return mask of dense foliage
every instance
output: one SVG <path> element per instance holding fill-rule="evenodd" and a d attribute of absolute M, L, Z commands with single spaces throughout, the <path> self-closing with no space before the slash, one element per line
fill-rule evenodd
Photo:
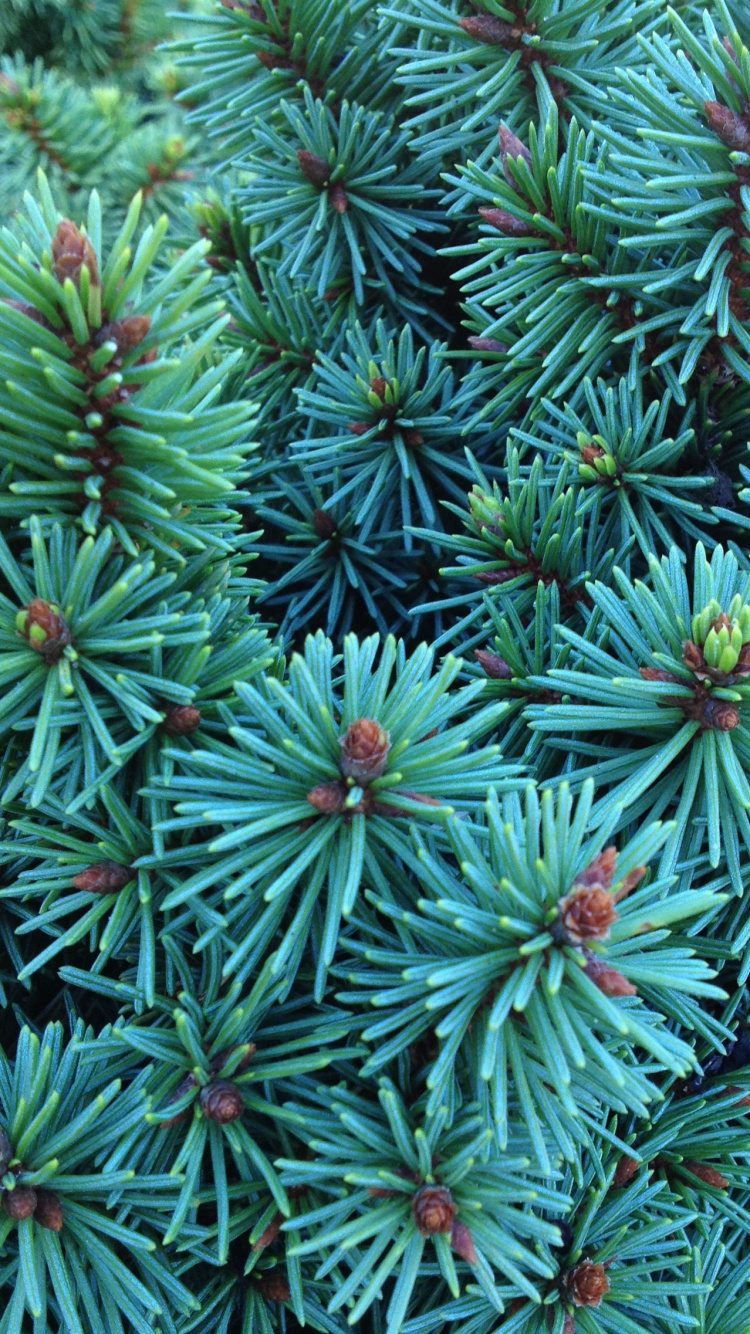
<path fill-rule="evenodd" d="M 172 15 L 157 0 L 5 0 L 0 24 L 0 1334 L 345 1334 L 750 1334 L 750 911 L 750 458 L 750 24 L 740 0 L 674 0 L 389 0 L 184 0 Z"/>

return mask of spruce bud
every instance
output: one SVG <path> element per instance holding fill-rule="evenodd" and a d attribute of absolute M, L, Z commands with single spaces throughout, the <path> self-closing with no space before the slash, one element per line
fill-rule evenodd
<path fill-rule="evenodd" d="M 475 650 L 474 655 L 484 670 L 487 676 L 493 679 L 504 680 L 510 680 L 513 676 L 513 671 L 509 664 L 501 656 L 486 650 Z"/>
<path fill-rule="evenodd" d="M 522 35 L 521 29 L 496 16 L 488 14 L 480 14 L 458 20 L 459 26 L 470 36 L 487 44 L 509 46 L 517 45 Z"/>
<path fill-rule="evenodd" d="M 148 315 L 130 315 L 121 320 L 112 322 L 103 326 L 96 336 L 95 341 L 98 347 L 108 341 L 116 342 L 119 353 L 124 354 L 134 349 L 144 340 L 150 331 L 152 318 Z"/>
<path fill-rule="evenodd" d="M 631 1157 L 627 1156 L 623 1156 L 619 1161 L 617 1165 L 612 1183 L 614 1187 L 621 1187 L 627 1184 L 636 1174 L 641 1164 Z"/>
<path fill-rule="evenodd" d="M 7 1217 L 16 1222 L 22 1221 L 30 1217 L 34 1214 L 37 1204 L 37 1194 L 35 1190 L 29 1187 L 17 1186 L 12 1190 L 4 1190 L 0 1201 Z"/>
<path fill-rule="evenodd" d="M 321 814 L 338 814 L 343 812 L 346 808 L 347 791 L 343 783 L 336 781 L 319 785 L 306 794 L 308 802 Z"/>
<path fill-rule="evenodd" d="M 507 346 L 494 338 L 475 336 L 470 336 L 467 341 L 470 346 L 476 351 L 500 354 L 507 354 Z"/>
<path fill-rule="evenodd" d="M 503 172 L 506 180 L 514 191 L 519 192 L 519 185 L 509 165 L 509 160 L 516 160 L 521 157 L 529 167 L 531 163 L 531 156 L 528 149 L 517 136 L 512 133 L 505 124 L 501 123 L 499 130 L 499 141 Z"/>
<path fill-rule="evenodd" d="M 477 1264 L 478 1260 L 471 1232 L 469 1228 L 456 1219 L 452 1224 L 450 1242 L 451 1248 L 456 1251 L 465 1262 L 472 1266 Z"/>
<path fill-rule="evenodd" d="M 37 1189 L 36 1193 L 37 1197 L 36 1207 L 34 1215 L 36 1223 L 53 1232 L 59 1233 L 63 1227 L 64 1217 L 62 1205 L 58 1197 L 51 1191 L 44 1189 Z"/>
<path fill-rule="evenodd" d="M 290 1300 L 291 1294 L 289 1282 L 284 1272 L 274 1269 L 266 1272 L 261 1276 L 259 1286 L 261 1293 L 266 1300 L 281 1303 L 285 1303 Z"/>
<path fill-rule="evenodd" d="M 724 732 L 733 730 L 739 726 L 741 721 L 740 712 L 736 705 L 726 700 L 709 698 L 704 703 L 702 713 L 702 720 L 705 727 Z"/>
<path fill-rule="evenodd" d="M 450 1190 L 446 1187 L 435 1185 L 423 1185 L 412 1198 L 412 1213 L 419 1232 L 424 1236 L 451 1233 L 458 1209 L 453 1201 Z"/>
<path fill-rule="evenodd" d="M 705 1184 L 715 1188 L 725 1190 L 729 1188 L 730 1183 L 723 1175 L 710 1165 L 697 1162 L 690 1160 L 686 1160 L 683 1164 L 684 1168 L 690 1172 Z"/>
<path fill-rule="evenodd" d="M 232 1082 L 228 1080 L 218 1080 L 202 1088 L 199 1099 L 200 1106 L 203 1113 L 208 1119 L 220 1125 L 228 1124 L 236 1120 L 241 1116 L 244 1109 L 244 1103 L 240 1089 Z"/>
<path fill-rule="evenodd" d="M 750 120 L 747 115 L 738 114 L 723 106 L 715 101 L 705 101 L 704 106 L 705 114 L 709 125 L 731 151 L 750 152 Z"/>
<path fill-rule="evenodd" d="M 54 274 L 61 286 L 69 277 L 78 288 L 80 284 L 81 271 L 84 265 L 88 270 L 92 286 L 99 286 L 99 275 L 96 254 L 89 240 L 72 221 L 65 219 L 59 224 L 51 245 Z"/>
<path fill-rule="evenodd" d="M 348 195 L 342 182 L 338 181 L 329 185 L 328 190 L 328 198 L 334 210 L 341 215 L 347 212 L 349 206 Z"/>
<path fill-rule="evenodd" d="M 300 168 L 307 180 L 316 188 L 322 191 L 328 184 L 331 172 L 330 166 L 320 157 L 306 150 L 298 150 L 297 155 Z"/>
<path fill-rule="evenodd" d="M 13 1157 L 13 1150 L 10 1138 L 5 1130 L 0 1127 L 0 1179 L 4 1176 Z"/>
<path fill-rule="evenodd" d="M 562 944 L 580 945 L 587 940 L 605 940 L 609 935 L 610 929 L 617 917 L 613 896 L 601 886 L 574 886 L 572 892 L 557 902 L 558 916 L 551 929 Z"/>
<path fill-rule="evenodd" d="M 57 604 L 47 602 L 40 598 L 35 598 L 23 609 L 16 614 L 16 629 L 28 642 L 31 648 L 40 655 L 48 666 L 56 664 L 62 656 L 65 648 L 72 642 L 70 632 Z"/>
<path fill-rule="evenodd" d="M 362 717 L 348 726 L 345 736 L 339 739 L 342 752 L 340 763 L 340 771 L 344 777 L 354 779 L 358 785 L 364 785 L 382 776 L 386 768 L 390 744 L 389 734 L 376 721 Z"/>
<path fill-rule="evenodd" d="M 637 989 L 626 977 L 617 970 L 608 965 L 596 955 L 586 952 L 586 958 L 585 973 L 606 996 L 613 997 L 633 996 L 637 994 Z"/>
<path fill-rule="evenodd" d="M 188 735 L 197 730 L 201 722 L 201 714 L 199 709 L 192 705 L 176 705 L 167 707 L 163 728 L 169 735 L 178 737 Z"/>
<path fill-rule="evenodd" d="M 74 877 L 72 883 L 75 888 L 91 893 L 100 894 L 110 894 L 118 892 L 134 879 L 134 873 L 132 868 L 121 865 L 113 861 L 103 861 L 92 865 Z"/>
<path fill-rule="evenodd" d="M 336 530 L 336 526 L 332 516 L 322 509 L 316 509 L 313 513 L 312 519 L 313 527 L 317 536 L 322 540 L 329 540 L 334 534 Z"/>
<path fill-rule="evenodd" d="M 499 208 L 480 208 L 479 213 L 486 222 L 505 235 L 516 237 L 524 237 L 533 234 L 533 227 L 523 220 L 518 218 L 506 210 Z"/>
<path fill-rule="evenodd" d="M 574 1305 L 578 1307 L 587 1306 L 596 1308 L 600 1306 L 603 1298 L 610 1290 L 610 1284 L 604 1266 L 585 1259 L 565 1275 L 565 1286 Z"/>

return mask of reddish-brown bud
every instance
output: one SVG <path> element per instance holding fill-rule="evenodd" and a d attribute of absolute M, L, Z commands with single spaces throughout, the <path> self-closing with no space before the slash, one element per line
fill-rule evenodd
<path fill-rule="evenodd" d="M 617 970 L 611 967 L 595 955 L 587 952 L 586 957 L 585 973 L 606 996 L 613 997 L 633 996 L 637 994 L 637 989 L 626 977 Z"/>
<path fill-rule="evenodd" d="M 635 1176 L 641 1165 L 632 1157 L 624 1155 L 618 1162 L 613 1179 L 613 1187 L 619 1187 L 625 1186 Z"/>
<path fill-rule="evenodd" d="M 565 1313 L 562 1334 L 575 1334 L 575 1322 L 573 1314 L 568 1311 Z"/>
<path fill-rule="evenodd" d="M 193 1073 L 188 1073 L 181 1083 L 168 1099 L 167 1107 L 179 1101 L 188 1093 L 198 1087 L 197 1081 Z M 191 1108 L 187 1108 L 170 1118 L 159 1123 L 160 1129 L 166 1129 L 185 1121 Z"/>
<path fill-rule="evenodd" d="M 347 789 L 342 782 L 332 782 L 319 785 L 307 793 L 307 800 L 320 814 L 338 814 L 343 812 L 346 808 Z"/>
<path fill-rule="evenodd" d="M 513 190 L 519 191 L 518 183 L 509 165 L 509 161 L 521 158 L 530 166 L 531 162 L 531 156 L 528 149 L 517 136 L 512 133 L 505 124 L 501 123 L 499 130 L 499 142 L 503 171 L 506 180 Z"/>
<path fill-rule="evenodd" d="M 476 336 L 469 336 L 468 343 L 475 351 L 500 354 L 506 354 L 508 349 L 506 345 L 493 338 Z"/>
<path fill-rule="evenodd" d="M 201 1109 L 207 1119 L 221 1125 L 228 1124 L 236 1120 L 241 1116 L 244 1109 L 244 1104 L 241 1091 L 235 1084 L 228 1080 L 218 1080 L 204 1087 L 201 1091 L 199 1100 Z"/>
<path fill-rule="evenodd" d="M 18 311 L 34 322 L 42 327 L 49 329 L 52 327 L 46 317 L 32 305 L 9 298 L 0 298 L 0 304 L 6 305 Z"/>
<path fill-rule="evenodd" d="M 665 682 L 676 684 L 681 684 L 680 679 L 672 673 L 660 668 L 640 667 L 639 672 L 643 680 Z"/>
<path fill-rule="evenodd" d="M 706 1184 L 715 1188 L 724 1190 L 729 1188 L 730 1182 L 717 1170 L 710 1165 L 697 1162 L 691 1160 L 687 1160 L 683 1163 L 683 1167 Z"/>
<path fill-rule="evenodd" d="M 170 735 L 179 737 L 191 734 L 201 725 L 201 714 L 199 709 L 192 705 L 175 706 L 167 707 L 163 726 L 165 731 Z"/>
<path fill-rule="evenodd" d="M 287 1303 L 291 1297 L 290 1285 L 284 1271 L 273 1269 L 263 1274 L 260 1279 L 259 1286 L 261 1294 L 266 1300 L 281 1303 Z"/>
<path fill-rule="evenodd" d="M 704 106 L 705 114 L 709 125 L 731 151 L 750 152 L 750 120 L 748 116 L 736 113 L 714 101 L 705 101 Z"/>
<path fill-rule="evenodd" d="M 611 844 L 599 854 L 580 872 L 575 876 L 575 888 L 589 888 L 597 886 L 606 889 L 610 889 L 613 882 L 617 859 L 617 849 Z"/>
<path fill-rule="evenodd" d="M 320 157 L 306 150 L 298 150 L 297 155 L 300 168 L 303 174 L 312 185 L 319 190 L 323 190 L 328 184 L 331 170 L 330 166 Z"/>
<path fill-rule="evenodd" d="M 80 283 L 81 269 L 85 265 L 89 272 L 91 285 L 99 286 L 99 276 L 96 255 L 90 242 L 74 223 L 66 219 L 61 221 L 52 240 L 51 249 L 54 275 L 62 285 L 69 277 L 77 287 Z"/>
<path fill-rule="evenodd" d="M 100 346 L 107 342 L 116 342 L 120 354 L 125 354 L 135 348 L 147 337 L 151 327 L 151 317 L 147 315 L 130 315 L 119 321 L 115 321 L 104 325 L 96 336 L 96 343 Z"/>
<path fill-rule="evenodd" d="M 104 894 L 117 893 L 133 880 L 135 874 L 130 867 L 123 866 L 113 861 L 103 861 L 92 865 L 74 877 L 72 883 L 75 888 L 89 893 Z"/>
<path fill-rule="evenodd" d="M 357 436 L 363 436 L 373 429 L 373 423 L 361 422 L 349 422 L 348 427 L 349 431 Z"/>
<path fill-rule="evenodd" d="M 478 1260 L 471 1232 L 464 1224 L 456 1220 L 452 1223 L 450 1242 L 451 1246 L 463 1260 L 471 1266 L 475 1266 Z"/>
<path fill-rule="evenodd" d="M 16 628 L 27 641 L 32 649 L 40 655 L 48 666 L 56 664 L 62 656 L 65 648 L 71 643 L 71 634 L 58 605 L 36 597 L 16 615 Z"/>
<path fill-rule="evenodd" d="M 609 1292 L 610 1284 L 604 1266 L 600 1264 L 592 1263 L 590 1259 L 585 1259 L 565 1275 L 565 1286 L 574 1305 L 578 1307 L 587 1306 L 596 1308 L 600 1306 L 603 1298 Z"/>
<path fill-rule="evenodd" d="M 524 237 L 533 234 L 533 227 L 523 220 L 516 217 L 506 210 L 499 208 L 480 208 L 479 213 L 486 222 L 505 235 L 519 237 Z"/>
<path fill-rule="evenodd" d="M 45 1189 L 36 1189 L 37 1201 L 34 1216 L 37 1224 L 51 1231 L 59 1233 L 63 1227 L 64 1217 L 63 1209 L 60 1199 L 52 1192 Z"/>
<path fill-rule="evenodd" d="M 317 536 L 322 540 L 329 540 L 334 534 L 336 530 L 336 525 L 334 520 L 331 515 L 322 509 L 317 509 L 313 512 L 312 521 L 314 530 Z"/>
<path fill-rule="evenodd" d="M 385 402 L 386 392 L 388 385 L 387 380 L 382 376 L 377 376 L 370 379 L 370 390 L 377 395 L 381 402 Z"/>
<path fill-rule="evenodd" d="M 257 1241 L 253 1244 L 252 1249 L 254 1252 L 258 1252 L 266 1248 L 274 1242 L 278 1237 L 285 1219 L 283 1214 L 279 1211 L 274 1216 Z"/>
<path fill-rule="evenodd" d="M 704 703 L 702 713 L 702 721 L 704 726 L 712 730 L 727 731 L 734 730 L 740 725 L 741 719 L 740 712 L 736 705 L 726 700 L 709 698 Z"/>
<path fill-rule="evenodd" d="M 476 658 L 489 678 L 501 680 L 510 680 L 513 676 L 512 668 L 501 656 L 486 650 L 475 650 L 474 653 Z"/>
<path fill-rule="evenodd" d="M 518 44 L 521 38 L 523 30 L 500 18 L 489 14 L 479 14 L 459 20 L 459 26 L 470 36 L 487 44 L 509 46 L 514 46 Z"/>
<path fill-rule="evenodd" d="M 572 892 L 558 902 L 558 916 L 553 926 L 553 932 L 562 943 L 580 945 L 587 940 L 604 940 L 608 937 L 612 924 L 618 918 L 613 898 L 607 891 L 599 886 L 592 887 L 574 886 Z"/>
<path fill-rule="evenodd" d="M 349 206 L 348 195 L 342 182 L 338 181 L 331 184 L 328 189 L 328 198 L 331 205 L 335 211 L 341 215 L 347 212 Z"/>
<path fill-rule="evenodd" d="M 425 1236 L 451 1233 L 458 1209 L 453 1201 L 450 1190 L 446 1187 L 435 1185 L 422 1185 L 412 1198 L 412 1211 L 415 1223 L 420 1233 Z"/>
<path fill-rule="evenodd" d="M 8 1218 L 17 1222 L 25 1220 L 34 1214 L 37 1203 L 37 1194 L 35 1190 L 29 1187 L 17 1186 L 12 1190 L 4 1190 L 0 1199 L 3 1210 Z"/>
<path fill-rule="evenodd" d="M 386 768 L 390 744 L 389 734 L 376 721 L 366 718 L 361 718 L 349 725 L 345 734 L 339 741 L 341 748 L 340 770 L 344 778 L 353 778 L 358 785 L 365 785 L 382 776 Z"/>

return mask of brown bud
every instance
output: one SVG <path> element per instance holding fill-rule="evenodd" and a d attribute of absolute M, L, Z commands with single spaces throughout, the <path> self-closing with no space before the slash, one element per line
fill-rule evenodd
<path fill-rule="evenodd" d="M 687 1160 L 683 1163 L 683 1167 L 706 1184 L 715 1188 L 724 1190 L 729 1188 L 730 1183 L 718 1170 L 707 1164 L 699 1163 L 691 1160 Z"/>
<path fill-rule="evenodd" d="M 36 1190 L 37 1200 L 34 1217 L 37 1224 L 58 1234 L 63 1226 L 64 1218 L 63 1207 L 58 1197 L 51 1191 L 44 1189 Z"/>
<path fill-rule="evenodd" d="M 370 390 L 376 394 L 382 403 L 385 400 L 388 383 L 384 376 L 375 376 L 370 381 Z"/>
<path fill-rule="evenodd" d="M 612 887 L 617 861 L 617 849 L 611 844 L 599 854 L 580 872 L 576 875 L 574 884 L 575 888 L 589 888 L 598 886 L 608 890 Z"/>
<path fill-rule="evenodd" d="M 237 1044 L 217 1054 L 211 1061 L 210 1072 L 212 1078 L 219 1072 L 238 1051 L 242 1050 L 243 1054 L 236 1068 L 237 1071 L 243 1071 L 248 1067 L 257 1049 L 255 1044 L 251 1042 L 242 1044 Z"/>
<path fill-rule="evenodd" d="M 382 776 L 386 768 L 390 744 L 389 734 L 376 721 L 366 718 L 361 718 L 349 725 L 345 734 L 339 741 L 341 748 L 340 770 L 344 778 L 353 778 L 358 785 L 364 785 Z"/>
<path fill-rule="evenodd" d="M 134 349 L 144 340 L 150 331 L 151 325 L 151 318 L 148 314 L 127 316 L 122 320 L 109 323 L 104 325 L 96 336 L 96 343 L 100 346 L 106 342 L 114 341 L 117 345 L 119 353 L 124 354 Z"/>
<path fill-rule="evenodd" d="M 323 814 L 340 814 L 346 809 L 346 802 L 347 790 L 342 782 L 331 782 L 319 785 L 307 793 L 307 800 L 317 811 Z"/>
<path fill-rule="evenodd" d="M 313 527 L 317 536 L 322 540 L 328 540 L 333 536 L 336 530 L 336 525 L 331 515 L 322 509 L 316 509 L 313 513 L 312 519 Z"/>
<path fill-rule="evenodd" d="M 590 444 L 582 447 L 580 451 L 582 460 L 585 463 L 591 465 L 598 459 L 605 457 L 605 452 L 601 447 Z"/>
<path fill-rule="evenodd" d="M 609 1291 L 610 1285 L 604 1265 L 592 1263 L 589 1259 L 585 1259 L 565 1275 L 565 1286 L 570 1297 L 576 1307 L 588 1306 L 596 1308 L 600 1306 L 603 1298 Z"/>
<path fill-rule="evenodd" d="M 509 165 L 509 159 L 516 160 L 520 157 L 529 165 L 531 164 L 531 156 L 528 149 L 517 136 L 512 133 L 505 124 L 501 123 L 499 130 L 499 141 L 503 172 L 506 180 L 513 190 L 519 191 L 518 183 Z"/>
<path fill-rule="evenodd" d="M 516 217 L 511 213 L 501 208 L 480 208 L 479 213 L 486 222 L 507 236 L 523 237 L 533 234 L 533 227 L 523 220 Z"/>
<path fill-rule="evenodd" d="M 4 1211 L 7 1217 L 16 1222 L 25 1220 L 34 1214 L 37 1203 L 37 1195 L 34 1189 L 22 1186 L 17 1186 L 12 1190 L 4 1190 L 0 1199 Z"/>
<path fill-rule="evenodd" d="M 637 994 L 637 989 L 626 977 L 617 970 L 611 967 L 595 955 L 587 952 L 586 957 L 585 973 L 606 996 L 613 997 L 633 996 Z"/>
<path fill-rule="evenodd" d="M 420 447 L 424 442 L 424 439 L 420 432 L 413 428 L 401 429 L 402 440 L 410 448 Z"/>
<path fill-rule="evenodd" d="M 113 861 L 103 861 L 92 865 L 74 877 L 72 883 L 75 888 L 90 893 L 109 894 L 118 892 L 134 879 L 134 871 L 129 867 L 123 866 Z"/>
<path fill-rule="evenodd" d="M 714 101 L 705 101 L 704 106 L 705 114 L 709 125 L 731 151 L 750 152 L 750 119 L 745 115 L 738 114 Z"/>
<path fill-rule="evenodd" d="M 179 737 L 191 734 L 201 725 L 201 714 L 199 709 L 192 705 L 178 705 L 167 707 L 163 728 L 170 735 Z"/>
<path fill-rule="evenodd" d="M 740 725 L 741 719 L 740 712 L 736 705 L 726 700 L 708 698 L 703 705 L 702 718 L 703 725 L 711 729 L 725 732 L 736 729 Z"/>
<path fill-rule="evenodd" d="M 358 436 L 362 436 L 373 429 L 373 423 L 359 422 L 352 422 L 347 424 L 350 432 Z"/>
<path fill-rule="evenodd" d="M 273 1243 L 279 1236 L 284 1221 L 284 1215 L 279 1211 L 274 1216 L 259 1238 L 253 1245 L 252 1250 L 258 1252 L 264 1249 Z"/>
<path fill-rule="evenodd" d="M 327 186 L 330 176 L 331 168 L 322 158 L 306 150 L 298 150 L 297 155 L 301 171 L 308 181 L 318 190 L 322 190 Z"/>
<path fill-rule="evenodd" d="M 168 1100 L 167 1107 L 182 1099 L 189 1092 L 197 1087 L 197 1080 L 193 1074 L 189 1073 L 181 1082 L 177 1089 L 174 1091 Z M 177 1115 L 159 1123 L 160 1129 L 167 1129 L 184 1121 L 188 1116 L 190 1108 L 180 1111 Z"/>
<path fill-rule="evenodd" d="M 8 306 L 18 311 L 42 327 L 49 329 L 52 327 L 46 317 L 32 305 L 9 298 L 0 298 L 0 303 Z"/>
<path fill-rule="evenodd" d="M 476 1265 L 478 1260 L 471 1232 L 464 1224 L 456 1220 L 452 1223 L 450 1242 L 452 1249 L 456 1251 L 465 1262 L 472 1266 Z"/>
<path fill-rule="evenodd" d="M 641 1165 L 634 1158 L 624 1155 L 618 1162 L 613 1179 L 613 1186 L 618 1188 L 627 1184 L 635 1175 Z"/>
<path fill-rule="evenodd" d="M 241 1116 L 244 1109 L 244 1104 L 241 1091 L 235 1084 L 228 1080 L 218 1080 L 202 1088 L 199 1099 L 201 1110 L 208 1119 L 220 1125 L 228 1124 L 236 1120 Z"/>
<path fill-rule="evenodd" d="M 489 678 L 501 680 L 510 680 L 513 676 L 513 670 L 503 657 L 486 650 L 475 650 L 474 655 Z"/>
<path fill-rule="evenodd" d="M 501 354 L 507 353 L 507 345 L 504 344 L 493 338 L 474 336 L 470 336 L 467 341 L 470 346 L 476 351 Z"/>
<path fill-rule="evenodd" d="M 519 43 L 522 35 L 521 29 L 495 16 L 487 14 L 480 14 L 459 20 L 459 26 L 470 36 L 487 44 L 509 46 L 513 47 Z"/>
<path fill-rule="evenodd" d="M 570 893 L 558 902 L 558 917 L 553 926 L 553 932 L 562 943 L 580 945 L 587 940 L 607 940 L 612 923 L 618 918 L 613 898 L 605 889 L 599 887 L 575 887 Z"/>
<path fill-rule="evenodd" d="M 458 1209 L 454 1203 L 449 1189 L 442 1186 L 423 1185 L 412 1198 L 412 1213 L 419 1232 L 424 1236 L 451 1233 Z"/>
<path fill-rule="evenodd" d="M 16 616 L 16 624 L 19 632 L 28 642 L 31 648 L 40 655 L 48 666 L 56 664 L 62 656 L 65 648 L 71 643 L 71 634 L 57 604 L 47 602 L 40 598 L 35 598 Z"/>
<path fill-rule="evenodd" d="M 281 1303 L 287 1303 L 291 1297 L 290 1285 L 284 1272 L 275 1269 L 266 1272 L 261 1276 L 259 1286 L 261 1293 L 266 1300 Z"/>
<path fill-rule="evenodd" d="M 85 265 L 89 272 L 91 282 L 93 286 L 99 286 L 99 277 L 96 256 L 92 245 L 75 224 L 66 219 L 59 224 L 51 245 L 54 275 L 62 285 L 69 277 L 77 287 L 80 283 L 81 269 Z"/>
<path fill-rule="evenodd" d="M 0 1178 L 6 1173 L 9 1165 L 13 1158 L 13 1150 L 11 1141 L 7 1133 L 4 1129 L 0 1128 Z"/>
<path fill-rule="evenodd" d="M 656 681 L 680 684 L 680 678 L 665 670 L 658 668 L 642 667 L 638 669 L 642 678 L 648 681 Z"/>
<path fill-rule="evenodd" d="M 331 184 L 328 189 L 328 198 L 331 205 L 335 211 L 341 215 L 347 212 L 349 205 L 348 197 L 343 183 L 339 181 Z"/>
<path fill-rule="evenodd" d="M 573 1314 L 568 1311 L 565 1313 L 562 1334 L 575 1334 L 575 1322 Z"/>
<path fill-rule="evenodd" d="M 731 1096 L 735 1097 L 739 1094 L 743 1094 L 744 1090 L 736 1086 L 730 1086 L 722 1092 L 721 1096 Z M 735 1105 L 736 1108 L 747 1106 L 750 1106 L 750 1094 L 745 1094 Z"/>
<path fill-rule="evenodd" d="M 692 640 L 688 640 L 683 643 L 683 662 L 691 671 L 704 674 L 707 665 L 702 650 Z"/>

